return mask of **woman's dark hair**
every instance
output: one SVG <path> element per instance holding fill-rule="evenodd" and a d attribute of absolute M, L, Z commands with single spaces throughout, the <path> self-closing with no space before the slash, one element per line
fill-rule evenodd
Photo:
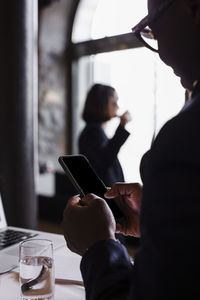
<path fill-rule="evenodd" d="M 107 85 L 99 84 L 94 84 L 89 91 L 86 98 L 85 104 L 82 115 L 83 120 L 87 123 L 97 122 L 100 123 L 107 121 L 110 119 L 107 112 L 108 110 L 108 104 L 109 98 L 113 96 L 115 89 L 112 87 Z"/>

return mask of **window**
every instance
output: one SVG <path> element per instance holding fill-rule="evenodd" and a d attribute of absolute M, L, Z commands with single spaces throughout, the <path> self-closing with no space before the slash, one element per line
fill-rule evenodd
<path fill-rule="evenodd" d="M 76 61 L 75 65 L 77 70 L 75 83 L 76 97 L 76 102 L 78 106 L 76 117 L 80 121 L 80 116 L 87 91 L 93 83 L 98 82 L 112 85 L 118 93 L 119 97 L 119 104 L 122 113 L 126 110 L 130 110 L 133 120 L 126 128 L 131 132 L 130 137 L 120 150 L 119 157 L 125 176 L 126 181 L 140 181 L 139 166 L 142 155 L 149 149 L 154 134 L 157 134 L 161 126 L 181 109 L 184 103 L 184 90 L 170 68 L 164 65 L 157 55 L 147 49 L 140 47 L 97 54 L 83 57 Z M 146 0 L 135 1 L 129 0 L 99 0 L 98 5 L 94 12 L 90 30 L 90 37 L 95 39 L 130 32 L 131 28 L 135 24 L 147 13 L 146 4 Z M 116 119 L 111 122 L 106 130 L 108 135 L 112 135 L 119 121 Z M 84 124 L 79 121 L 78 126 L 75 131 L 74 150 L 76 152 L 77 139 L 78 135 Z M 76 26 L 75 32 L 74 33 L 79 31 Z M 120 43 L 118 48 L 123 48 Z"/>

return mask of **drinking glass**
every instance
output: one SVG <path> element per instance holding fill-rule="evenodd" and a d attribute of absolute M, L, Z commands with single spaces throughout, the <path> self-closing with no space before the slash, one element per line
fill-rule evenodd
<path fill-rule="evenodd" d="M 21 299 L 26 300 L 34 299 L 37 300 L 50 300 L 54 299 L 54 286 L 55 278 L 54 271 L 53 250 L 53 246 L 52 241 L 44 239 L 29 239 L 20 243 L 19 250 L 19 257 L 20 273 L 19 271 Z"/>

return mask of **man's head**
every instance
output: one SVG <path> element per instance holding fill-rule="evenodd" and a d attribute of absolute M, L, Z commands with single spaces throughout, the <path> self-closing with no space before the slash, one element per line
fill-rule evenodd
<path fill-rule="evenodd" d="M 180 76 L 182 84 L 186 88 L 191 89 L 194 81 L 198 79 L 200 80 L 200 0 L 174 0 L 156 20 L 149 24 L 158 43 L 159 54 L 162 60 L 168 65 L 172 67 L 176 75 Z M 149 16 L 155 13 L 166 0 L 148 0 L 148 6 Z"/>

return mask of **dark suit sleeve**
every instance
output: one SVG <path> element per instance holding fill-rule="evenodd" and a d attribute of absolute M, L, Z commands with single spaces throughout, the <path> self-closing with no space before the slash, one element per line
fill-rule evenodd
<path fill-rule="evenodd" d="M 81 264 L 81 270 L 86 290 L 86 299 L 89 300 L 101 299 L 102 300 L 126 300 L 125 296 L 130 287 L 130 276 L 133 267 L 128 254 L 124 246 L 117 242 L 113 240 L 105 240 L 97 243 L 90 248 L 83 257 Z"/>
<path fill-rule="evenodd" d="M 83 153 L 90 158 L 91 161 L 95 161 L 95 162 L 100 165 L 97 167 L 101 168 L 101 163 L 103 160 L 104 164 L 104 168 L 107 168 L 112 165 L 118 154 L 121 147 L 125 142 L 130 134 L 125 128 L 120 125 L 118 127 L 113 137 L 110 139 L 107 138 L 102 128 L 99 126 L 93 125 L 95 126 L 90 126 L 87 131 L 87 135 L 85 132 L 84 137 L 82 137 L 79 141 L 79 147 L 80 153 Z"/>

